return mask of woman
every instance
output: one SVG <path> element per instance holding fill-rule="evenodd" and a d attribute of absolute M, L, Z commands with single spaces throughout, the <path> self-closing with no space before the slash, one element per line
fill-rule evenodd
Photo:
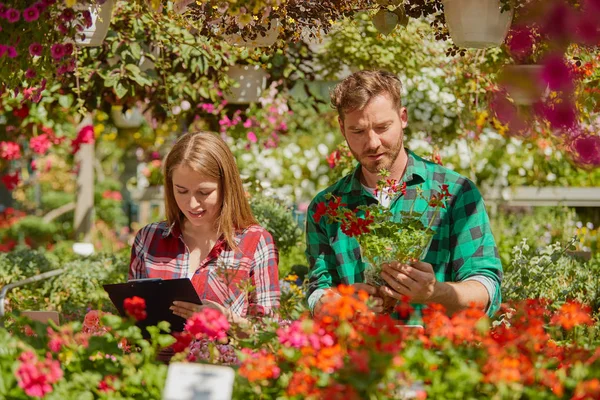
<path fill-rule="evenodd" d="M 215 308 L 223 312 L 233 324 L 245 323 L 247 316 L 259 316 L 270 315 L 279 305 L 280 292 L 278 274 L 278 254 L 271 235 L 257 223 L 251 212 L 233 155 L 223 140 L 215 134 L 206 131 L 182 135 L 167 156 L 164 167 L 164 184 L 167 221 L 149 224 L 140 230 L 136 236 L 132 249 L 129 275 L 129 279 L 153 278 L 172 279 L 189 277 L 203 303 L 201 306 L 185 302 L 175 302 L 171 308 L 174 313 L 186 319 L 204 307 Z"/>

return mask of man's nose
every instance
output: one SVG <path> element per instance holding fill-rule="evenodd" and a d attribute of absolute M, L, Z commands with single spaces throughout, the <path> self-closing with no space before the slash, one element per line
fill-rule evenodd
<path fill-rule="evenodd" d="M 375 150 L 379 148 L 381 144 L 381 141 L 379 135 L 372 129 L 370 129 L 367 134 L 367 141 L 365 146 L 367 150 Z"/>

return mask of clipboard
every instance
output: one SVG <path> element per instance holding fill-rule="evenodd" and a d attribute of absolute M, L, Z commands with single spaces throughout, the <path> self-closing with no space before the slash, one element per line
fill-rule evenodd
<path fill-rule="evenodd" d="M 108 294 L 110 299 L 122 316 L 127 317 L 124 307 L 124 299 L 136 296 L 143 298 L 146 302 L 146 311 L 147 315 L 146 319 L 137 322 L 136 324 L 142 331 L 144 338 L 150 337 L 145 327 L 155 325 L 161 321 L 166 321 L 170 323 L 171 332 L 179 332 L 183 331 L 186 320 L 181 317 L 176 315 L 169 309 L 172 305 L 173 301 L 183 301 L 201 305 L 202 303 L 197 293 L 190 280 L 186 278 L 162 280 L 150 278 L 151 279 L 132 280 L 126 283 L 112 284 L 106 284 L 102 286 Z"/>

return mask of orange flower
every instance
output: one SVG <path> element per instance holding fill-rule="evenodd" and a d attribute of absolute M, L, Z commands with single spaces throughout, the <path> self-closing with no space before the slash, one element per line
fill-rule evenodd
<path fill-rule="evenodd" d="M 337 370 L 344 366 L 343 354 L 340 345 L 336 344 L 335 346 L 322 348 L 323 349 L 319 350 L 316 356 L 316 368 L 317 368 L 326 373 L 332 373 Z"/>
<path fill-rule="evenodd" d="M 287 393 L 290 397 L 294 396 L 298 396 L 307 397 L 316 394 L 316 378 L 302 371 L 298 371 L 293 374 L 291 378 L 287 389 Z"/>
<path fill-rule="evenodd" d="M 247 357 L 243 361 L 238 373 L 250 382 L 254 382 L 269 379 L 275 379 L 279 377 L 280 371 L 275 356 L 266 352 L 265 350 L 254 353 L 250 351 L 246 351 Z"/>
<path fill-rule="evenodd" d="M 569 301 L 561 306 L 561 307 L 550 320 L 552 324 L 560 326 L 569 331 L 578 325 L 592 325 L 593 321 L 590 315 L 590 307 L 582 304 L 576 301 Z"/>
<path fill-rule="evenodd" d="M 579 382 L 575 390 L 575 393 L 571 400 L 577 400 L 596 399 L 600 398 L 600 380 L 596 378 L 590 380 Z"/>

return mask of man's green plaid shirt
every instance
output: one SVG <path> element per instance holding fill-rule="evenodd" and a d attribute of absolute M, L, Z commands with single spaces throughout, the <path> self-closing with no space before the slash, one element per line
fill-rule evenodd
<path fill-rule="evenodd" d="M 389 206 L 396 218 L 401 218 L 400 212 L 408 212 L 414 201 L 414 211 L 426 210 L 429 202 L 417 197 L 417 187 L 422 188 L 425 199 L 440 192 L 441 184 L 447 184 L 451 196 L 446 207 L 438 213 L 432 225 L 435 233 L 427 253 L 423 261 L 432 264 L 437 280 L 444 282 L 457 282 L 467 280 L 476 280 L 484 284 L 490 295 L 490 305 L 487 311 L 490 316 L 497 311 L 501 302 L 500 287 L 503 271 L 482 196 L 473 183 L 459 174 L 434 163 L 425 160 L 407 150 L 408 161 L 405 173 L 400 183 L 407 182 L 406 194 L 395 199 Z M 320 296 L 316 290 L 334 287 L 340 284 L 360 283 L 364 281 L 363 271 L 365 266 L 361 260 L 359 244 L 355 239 L 344 235 L 338 223 L 329 223 L 323 217 L 317 225 L 313 217 L 318 203 L 325 201 L 325 194 L 331 193 L 337 196 L 352 209 L 359 206 L 378 202 L 359 182 L 360 164 L 353 172 L 317 195 L 308 208 L 307 228 L 307 257 L 310 265 L 308 298 L 311 309 Z M 430 210 L 424 217 L 423 222 L 426 226 L 434 211 Z M 414 306 L 420 311 L 420 306 Z"/>

